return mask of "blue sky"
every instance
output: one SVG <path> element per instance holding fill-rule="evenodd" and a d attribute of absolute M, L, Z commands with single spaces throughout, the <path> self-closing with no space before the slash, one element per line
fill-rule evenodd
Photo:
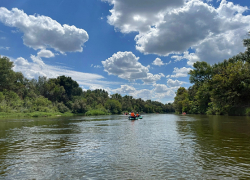
<path fill-rule="evenodd" d="M 40 76 L 45 76 L 49 78 L 54 78 L 61 75 L 71 76 L 84 90 L 105 89 L 111 94 L 116 93 L 124 95 L 130 95 L 137 98 L 156 100 L 164 103 L 173 102 L 176 90 L 181 86 L 186 88 L 190 86 L 188 73 L 192 68 L 193 63 L 197 61 L 205 61 L 212 64 L 222 61 L 245 50 L 242 44 L 242 40 L 247 37 L 247 33 L 250 29 L 250 1 L 244 0 L 159 0 L 66 0 L 1 0 L 0 5 L 0 55 L 9 57 L 15 64 L 14 71 L 20 71 L 28 78 L 36 78 Z"/>

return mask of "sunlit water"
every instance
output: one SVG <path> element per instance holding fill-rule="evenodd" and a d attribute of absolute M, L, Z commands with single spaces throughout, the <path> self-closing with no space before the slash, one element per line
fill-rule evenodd
<path fill-rule="evenodd" d="M 4 119 L 0 120 L 0 179 L 224 179 L 250 179 L 250 119 L 246 117 L 208 116 L 200 116 L 164 114 L 165 115 L 153 114 L 151 115 L 144 115 L 143 119 L 134 121 L 128 120 L 126 116 L 121 115 L 115 116 L 80 117 L 17 119 Z"/>

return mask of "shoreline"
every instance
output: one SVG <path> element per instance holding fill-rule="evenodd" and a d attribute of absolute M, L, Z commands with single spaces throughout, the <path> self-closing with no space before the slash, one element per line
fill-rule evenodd
<path fill-rule="evenodd" d="M 83 114 L 75 114 L 70 112 L 64 113 L 57 112 L 53 113 L 49 112 L 42 112 L 36 111 L 38 112 L 26 113 L 12 113 L 14 112 L 8 113 L 4 112 L 0 112 L 0 118 L 14 118 L 31 117 L 59 117 L 74 116 L 85 115 Z"/>

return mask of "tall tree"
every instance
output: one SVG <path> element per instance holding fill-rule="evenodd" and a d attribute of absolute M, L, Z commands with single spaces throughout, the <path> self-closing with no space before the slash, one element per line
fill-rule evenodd
<path fill-rule="evenodd" d="M 12 69 L 14 66 L 13 62 L 11 62 L 9 58 L 5 57 L 0 57 L 0 91 L 3 91 L 4 89 L 9 90 L 14 90 L 15 88 L 16 83 L 22 81 L 20 80 L 24 78 L 23 77 L 22 73 L 18 72 L 14 72 Z"/>

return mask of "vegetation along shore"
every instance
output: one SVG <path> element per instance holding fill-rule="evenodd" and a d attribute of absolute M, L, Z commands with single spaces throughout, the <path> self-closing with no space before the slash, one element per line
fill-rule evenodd
<path fill-rule="evenodd" d="M 149 113 L 165 113 L 174 112 L 172 103 L 164 104 L 156 101 L 137 99 L 127 95 L 123 97 L 117 93 L 109 96 L 107 91 L 100 89 L 83 91 L 79 84 L 70 77 L 62 76 L 55 78 L 38 77 L 38 79 L 29 79 L 24 77 L 22 73 L 13 71 L 14 64 L 8 57 L 0 57 L 0 117 L 41 117 L 54 116 L 91 115 L 97 115 L 120 114 L 123 112 L 129 112 L 133 110 L 135 111 Z"/>
<path fill-rule="evenodd" d="M 185 112 L 191 114 L 226 115 L 250 115 L 250 39 L 244 39 L 243 43 L 246 48 L 246 51 L 221 62 L 213 65 L 211 65 L 205 62 L 197 62 L 193 64 L 194 69 L 190 71 L 190 83 L 193 83 L 193 85 L 187 89 L 180 87 L 177 91 L 176 96 L 174 102 L 174 107 L 177 113 Z"/>
<path fill-rule="evenodd" d="M 107 91 L 100 89 L 83 91 L 79 84 L 70 77 L 62 76 L 55 78 L 38 77 L 38 79 L 26 79 L 21 72 L 16 72 L 12 70 L 14 65 L 12 61 L 6 57 L 0 57 L 0 117 L 28 117 L 51 116 L 70 116 L 79 114 L 84 115 L 97 115 L 120 114 L 123 112 L 128 112 L 133 111 L 149 113 L 168 113 L 175 112 L 177 113 L 219 115 L 250 115 L 250 39 L 244 39 L 243 43 L 246 48 L 246 51 L 221 62 L 216 64 L 211 65 L 205 62 L 197 62 L 193 64 L 194 69 L 189 72 L 190 77 L 190 81 L 193 85 L 186 89 L 183 86 L 178 89 L 173 103 L 164 104 L 160 102 L 149 100 L 145 101 L 140 98 L 136 99 L 131 96 L 126 95 L 122 97 L 119 93 L 109 95 Z"/>

